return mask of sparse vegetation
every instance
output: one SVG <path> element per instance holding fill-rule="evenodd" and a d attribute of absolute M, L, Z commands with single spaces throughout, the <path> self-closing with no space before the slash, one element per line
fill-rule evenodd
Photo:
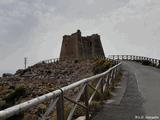
<path fill-rule="evenodd" d="M 12 91 L 14 92 L 12 92 L 6 96 L 7 97 L 3 99 L 3 102 L 2 100 L 0 104 L 2 105 L 0 105 L 1 107 L 0 106 L 1 110 L 12 106 L 15 105 L 16 101 L 17 101 L 21 98 L 19 97 L 23 97 L 24 96 L 26 91 L 24 87 L 22 86 L 16 88 Z"/>
<path fill-rule="evenodd" d="M 152 63 L 148 60 L 142 60 L 142 65 L 147 65 L 152 66 Z"/>
<path fill-rule="evenodd" d="M 102 103 L 99 101 L 94 101 L 96 100 L 92 101 L 90 105 L 89 106 L 90 113 L 93 115 L 94 114 L 97 112 L 99 112 L 100 108 L 102 107 Z M 85 109 L 80 106 L 77 106 L 77 107 L 74 114 L 73 118 L 77 118 L 81 116 L 85 116 Z"/>
<path fill-rule="evenodd" d="M 24 87 L 25 86 L 21 86 L 16 88 L 15 89 L 12 93 L 9 94 L 5 100 L 7 101 L 5 102 L 10 102 L 8 103 L 13 102 L 15 103 L 15 101 L 19 99 L 19 98 L 24 96 L 25 95 L 25 91 L 26 91 Z"/>
<path fill-rule="evenodd" d="M 110 87 L 106 88 L 106 89 L 104 93 L 104 97 L 103 95 L 104 100 L 110 99 L 112 96 Z"/>
<path fill-rule="evenodd" d="M 90 110 L 92 113 L 99 112 L 102 106 L 102 102 L 98 101 L 92 101 L 90 105 Z"/>
<path fill-rule="evenodd" d="M 78 118 L 80 116 L 84 116 L 85 114 L 85 109 L 83 107 L 79 106 L 78 105 L 74 113 L 73 118 Z M 83 104 L 82 102 L 81 104 Z"/>
<path fill-rule="evenodd" d="M 74 59 L 74 63 L 78 63 L 80 61 L 76 59 L 75 61 Z"/>
<path fill-rule="evenodd" d="M 23 98 L 26 92 L 26 90 L 24 86 L 17 86 L 12 92 L 7 95 L 7 97 L 0 101 L 0 109 L 2 110 L 6 108 L 10 107 L 16 104 L 16 100 L 17 102 L 22 96 Z M 24 114 L 22 113 L 18 114 L 20 115 L 15 115 L 7 119 L 8 120 L 18 120 L 16 119 L 21 120 L 23 118 Z"/>
<path fill-rule="evenodd" d="M 156 67 L 158 68 L 158 66 L 150 61 L 148 60 L 133 60 L 135 61 L 142 64 L 143 65 Z"/>
<path fill-rule="evenodd" d="M 106 60 L 102 58 L 97 59 L 95 60 L 95 64 L 92 71 L 94 74 L 98 74 L 104 72 L 114 65 L 113 61 L 109 60 Z"/>
<path fill-rule="evenodd" d="M 42 104 L 38 105 L 38 106 L 36 114 L 37 116 L 41 117 L 41 114 L 42 116 L 45 112 L 47 108 L 46 104 Z"/>

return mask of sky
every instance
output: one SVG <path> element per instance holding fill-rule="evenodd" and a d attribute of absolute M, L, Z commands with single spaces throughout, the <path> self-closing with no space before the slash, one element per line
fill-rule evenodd
<path fill-rule="evenodd" d="M 59 57 L 62 40 L 62 36 L 66 34 L 70 34 L 76 32 L 79 28 L 81 31 L 83 36 L 92 34 L 97 33 L 101 36 L 101 39 L 106 56 L 110 54 L 126 54 L 139 55 L 151 57 L 156 58 L 160 58 L 160 53 L 159 55 L 160 47 L 160 21 L 160 0 L 0 0 L 0 75 L 5 72 L 9 72 L 14 73 L 18 69 L 24 68 L 24 57 L 28 57 L 27 65 L 32 65 L 42 60 Z"/>

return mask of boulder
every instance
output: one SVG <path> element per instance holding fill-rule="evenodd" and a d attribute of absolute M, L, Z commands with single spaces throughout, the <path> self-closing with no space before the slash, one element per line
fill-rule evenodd
<path fill-rule="evenodd" d="M 1 76 L 4 77 L 12 77 L 14 75 L 10 73 L 5 73 Z"/>

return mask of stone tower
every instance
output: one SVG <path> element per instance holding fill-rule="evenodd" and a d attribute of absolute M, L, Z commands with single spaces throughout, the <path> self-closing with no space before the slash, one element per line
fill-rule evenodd
<path fill-rule="evenodd" d="M 86 37 L 81 36 L 81 34 L 80 30 L 77 30 L 77 32 L 70 35 L 64 35 L 63 38 L 62 46 L 61 48 L 60 59 L 87 59 L 97 57 L 105 57 L 103 49 L 101 42 L 100 37 L 98 34 L 94 34 L 90 36 L 86 36 Z"/>

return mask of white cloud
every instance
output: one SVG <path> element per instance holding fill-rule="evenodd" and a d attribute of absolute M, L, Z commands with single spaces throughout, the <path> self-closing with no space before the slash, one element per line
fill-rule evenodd
<path fill-rule="evenodd" d="M 0 65 L 1 69 L 6 70 L 13 70 L 23 67 L 23 59 L 26 55 L 29 59 L 29 63 L 32 63 L 42 59 L 45 59 L 55 57 L 59 57 L 59 55 L 62 39 L 63 34 L 70 34 L 78 29 L 82 29 L 82 34 L 85 35 L 96 33 L 100 34 L 106 54 L 131 54 L 144 55 L 154 57 L 160 57 L 158 51 L 159 51 L 160 23 L 159 24 L 160 18 L 159 16 L 160 12 L 160 0 L 100 0 L 102 1 L 94 0 L 53 0 L 11 0 L 1 0 L 0 4 Z"/>
<path fill-rule="evenodd" d="M 147 0 L 149 1 L 141 0 L 136 0 L 134 1 L 135 2 L 131 1 L 125 7 L 119 8 L 120 9 L 115 12 L 117 13 L 111 13 L 115 15 L 116 15 L 117 19 L 121 19 L 116 23 L 115 21 L 115 28 L 117 32 L 118 30 L 118 34 L 115 35 L 119 36 L 117 37 L 124 36 L 123 40 L 122 41 L 122 46 L 121 44 L 117 44 L 117 50 L 121 46 L 126 48 L 125 50 L 130 48 L 134 49 L 129 52 L 134 52 L 134 54 L 144 55 L 154 57 L 158 57 L 160 58 L 158 50 L 159 50 L 159 46 L 158 45 L 159 41 L 159 37 L 160 37 L 158 33 L 160 32 L 159 19 L 160 21 L 159 13 L 160 15 L 160 10 L 159 5 L 160 7 L 160 1 L 157 0 L 153 1 Z M 118 43 L 118 42 L 119 41 L 114 39 L 115 44 Z"/>

